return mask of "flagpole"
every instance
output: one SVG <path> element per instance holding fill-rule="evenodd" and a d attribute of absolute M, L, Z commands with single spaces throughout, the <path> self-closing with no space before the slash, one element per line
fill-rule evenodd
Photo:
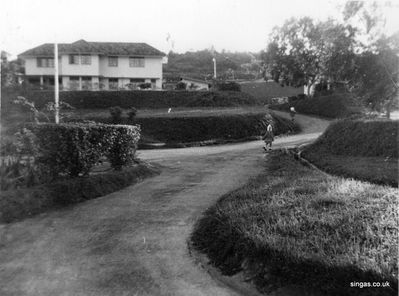
<path fill-rule="evenodd" d="M 54 45 L 54 63 L 55 73 L 54 77 L 55 95 L 55 123 L 58 124 L 59 124 L 59 82 L 58 78 L 59 74 L 58 72 L 59 72 L 58 66 L 59 68 L 58 59 L 58 45 L 56 42 Z"/>

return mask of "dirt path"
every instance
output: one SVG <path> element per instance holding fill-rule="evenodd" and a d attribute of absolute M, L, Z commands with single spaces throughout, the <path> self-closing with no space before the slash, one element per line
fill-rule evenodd
<path fill-rule="evenodd" d="M 187 241 L 194 224 L 204 210 L 211 205 L 222 195 L 242 185 L 261 170 L 265 157 L 261 150 L 261 141 L 233 145 L 180 149 L 141 151 L 139 157 L 159 164 L 163 167 L 161 175 L 115 193 L 62 210 L 45 214 L 16 223 L 0 226 L 0 295 L 186 295 L 241 295 L 224 284 L 216 280 L 196 264 L 188 252 Z M 306 134 L 276 139 L 276 147 L 284 147 L 299 144 L 313 139 L 321 129 Z M 323 127 L 324 122 L 317 120 L 318 126 Z"/>

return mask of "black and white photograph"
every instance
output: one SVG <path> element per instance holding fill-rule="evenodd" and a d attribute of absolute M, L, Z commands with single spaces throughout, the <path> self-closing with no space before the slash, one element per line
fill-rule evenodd
<path fill-rule="evenodd" d="M 0 296 L 398 296 L 399 210 L 399 0 L 145 0 L 1 0 L 0 7 L 1 92 L 0 97 Z"/>

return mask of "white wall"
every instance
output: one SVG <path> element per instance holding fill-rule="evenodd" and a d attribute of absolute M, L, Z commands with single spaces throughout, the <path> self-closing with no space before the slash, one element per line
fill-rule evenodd
<path fill-rule="evenodd" d="M 54 68 L 44 67 L 37 67 L 37 58 L 33 57 L 35 58 L 26 58 L 25 61 L 25 71 L 26 75 L 54 75 Z M 59 63 L 59 71 L 61 71 L 61 63 Z"/>
<path fill-rule="evenodd" d="M 162 79 L 162 59 L 160 56 L 159 58 L 145 57 L 145 67 L 130 67 L 129 62 L 129 57 L 118 57 L 118 67 L 108 67 L 108 56 L 103 57 L 103 55 L 100 59 L 100 75 L 103 75 L 104 77 L 123 78 L 158 78 Z"/>
<path fill-rule="evenodd" d="M 99 56 L 97 55 L 91 55 L 91 63 L 92 64 L 88 65 L 81 64 L 81 60 L 79 58 L 79 64 L 69 64 L 69 55 L 62 55 L 61 58 L 61 69 L 60 74 L 62 75 L 77 76 L 98 76 L 99 74 Z"/>

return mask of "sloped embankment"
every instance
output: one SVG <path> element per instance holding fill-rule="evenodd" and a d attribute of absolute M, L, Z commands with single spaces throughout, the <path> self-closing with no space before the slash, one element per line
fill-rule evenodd
<path fill-rule="evenodd" d="M 310 161 L 325 171 L 347 177 L 351 177 L 376 183 L 397 186 L 398 166 L 397 167 L 398 155 L 398 133 L 399 121 L 377 120 L 370 121 L 358 120 L 344 120 L 332 123 L 322 136 L 313 144 L 308 147 L 302 152 L 302 156 Z"/>
<path fill-rule="evenodd" d="M 223 196 L 215 205 L 207 210 L 195 226 L 191 239 L 194 247 L 208 256 L 213 264 L 229 275 L 243 271 L 261 291 L 267 293 L 280 288 L 294 285 L 295 295 L 397 295 L 398 276 L 396 247 L 398 242 L 397 209 L 396 190 L 392 188 L 323 174 L 296 161 L 291 156 L 278 152 L 273 152 L 266 162 L 264 172 L 243 187 Z M 367 283 L 380 283 L 379 288 L 367 287 Z"/>

